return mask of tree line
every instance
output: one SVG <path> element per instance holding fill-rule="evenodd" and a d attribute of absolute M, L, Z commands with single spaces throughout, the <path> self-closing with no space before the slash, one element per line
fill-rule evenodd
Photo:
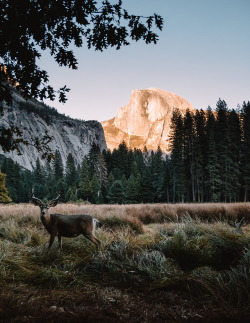
<path fill-rule="evenodd" d="M 54 198 L 56 194 L 60 193 L 62 202 L 73 201 L 87 201 L 91 203 L 121 203 L 194 202 L 223 202 L 248 201 L 250 197 L 250 103 L 243 103 L 242 107 L 235 110 L 229 110 L 224 100 L 218 100 L 215 112 L 210 107 L 207 111 L 199 110 L 194 111 L 187 110 L 185 114 L 176 109 L 172 115 L 169 143 L 171 154 L 164 155 L 159 147 L 157 152 L 137 149 L 129 149 L 123 141 L 116 150 L 100 151 L 99 146 L 94 143 L 89 152 L 80 165 L 76 164 L 71 153 L 68 154 L 65 167 L 63 163 L 60 151 L 55 151 L 55 160 L 42 166 L 38 158 L 33 172 L 21 168 L 18 164 L 7 158 L 2 159 L 2 171 L 6 175 L 6 187 L 13 202 L 29 202 L 32 187 L 37 197 L 46 200 Z"/>
<path fill-rule="evenodd" d="M 224 100 L 218 100 L 215 112 L 210 107 L 207 111 L 199 110 L 195 112 L 187 111 L 183 117 L 177 109 L 173 115 L 172 120 L 170 142 L 171 152 L 171 159 L 169 164 L 170 174 L 168 185 L 172 202 L 224 202 L 249 201 L 250 185 L 250 103 L 243 102 L 243 105 L 236 110 L 229 110 Z"/>

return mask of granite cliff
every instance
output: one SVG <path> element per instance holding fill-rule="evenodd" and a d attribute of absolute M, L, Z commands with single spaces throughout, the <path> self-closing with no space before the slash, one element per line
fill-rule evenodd
<path fill-rule="evenodd" d="M 101 123 L 103 127 L 108 148 L 112 150 L 118 147 L 120 143 L 124 140 L 128 147 L 143 149 L 145 145 L 148 150 L 157 150 L 159 145 L 164 153 L 169 150 L 168 145 L 168 139 L 172 114 L 175 108 L 179 109 L 184 114 L 187 109 L 194 110 L 191 104 L 183 98 L 175 94 L 160 89 L 152 88 L 142 90 L 134 90 L 127 105 L 120 108 L 115 118 Z"/>
<path fill-rule="evenodd" d="M 51 109 L 35 100 L 25 101 L 19 93 L 13 92 L 13 105 L 4 107 L 4 114 L 0 120 L 0 126 L 4 126 L 13 125 L 18 127 L 23 131 L 24 139 L 30 140 L 34 136 L 42 138 L 47 130 L 49 136 L 53 137 L 52 141 L 49 145 L 52 151 L 60 150 L 63 162 L 65 165 L 67 156 L 71 152 L 76 162 L 80 163 L 85 155 L 87 154 L 93 142 L 99 145 L 100 150 L 107 149 L 102 125 L 96 121 L 85 121 L 73 119 L 70 118 L 58 113 L 55 109 Z M 16 152 L 7 153 L 3 153 L 0 147 L 0 154 L 3 154 L 7 157 L 9 157 L 25 168 L 33 170 L 37 159 L 41 157 L 37 151 L 33 146 L 26 146 L 22 145 L 21 148 L 22 155 L 18 156 Z M 40 159 L 41 163 L 44 164 L 45 160 Z"/>

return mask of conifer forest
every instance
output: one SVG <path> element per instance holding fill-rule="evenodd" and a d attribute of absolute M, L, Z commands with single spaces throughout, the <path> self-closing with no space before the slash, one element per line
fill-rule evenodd
<path fill-rule="evenodd" d="M 183 116 L 178 109 L 174 111 L 171 122 L 170 138 L 168 143 L 170 154 L 166 155 L 158 148 L 157 152 L 137 149 L 129 149 L 123 141 L 116 150 L 101 151 L 97 145 L 93 144 L 89 152 L 80 165 L 76 164 L 71 154 L 68 155 L 66 165 L 63 165 L 60 152 L 56 150 L 54 160 L 44 166 L 37 160 L 34 171 L 25 170 L 11 160 L 2 156 L 1 161 L 1 172 L 6 175 L 5 181 L 9 196 L 13 202 L 29 202 L 33 187 L 36 196 L 45 200 L 53 199 L 56 193 L 59 193 L 61 202 L 73 201 L 86 202 L 97 204 L 124 204 L 169 202 L 167 203 L 190 202 L 230 202 L 249 201 L 250 197 L 250 102 L 245 103 L 236 110 L 229 110 L 225 101 L 219 99 L 215 110 L 198 110 L 194 113 L 188 110 Z M 7 196 L 5 202 L 10 202 Z"/>

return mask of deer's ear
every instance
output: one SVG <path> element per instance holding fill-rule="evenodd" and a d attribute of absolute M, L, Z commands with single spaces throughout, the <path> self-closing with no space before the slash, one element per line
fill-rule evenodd
<path fill-rule="evenodd" d="M 50 207 L 48 208 L 53 207 L 54 207 L 58 204 L 58 200 L 52 200 L 48 202 L 47 207 Z"/>

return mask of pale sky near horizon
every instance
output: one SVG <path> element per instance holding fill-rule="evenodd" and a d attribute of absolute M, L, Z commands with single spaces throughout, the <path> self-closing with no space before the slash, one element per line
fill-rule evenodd
<path fill-rule="evenodd" d="M 51 84 L 57 88 L 66 85 L 72 90 L 67 94 L 68 100 L 65 104 L 54 101 L 45 101 L 49 105 L 54 107 L 60 112 L 75 118 L 103 121 L 113 118 L 117 113 L 120 107 L 128 103 L 131 93 L 135 89 L 143 89 L 154 87 L 172 92 L 186 99 L 197 109 L 206 109 L 209 105 L 214 109 L 219 98 L 225 100 L 229 108 L 235 108 L 244 101 L 250 101 L 250 0 L 127 0 L 123 0 L 123 7 L 135 14 L 148 16 L 154 13 L 160 14 L 164 20 L 163 32 L 159 32 L 159 43 L 147 45 L 142 41 L 136 43 L 132 42 L 130 46 L 124 47 L 119 50 L 111 49 L 101 52 L 96 52 L 85 47 L 75 51 L 78 62 L 78 70 L 74 71 L 67 68 L 58 67 L 48 55 L 44 55 L 39 65 L 48 71 Z"/>

